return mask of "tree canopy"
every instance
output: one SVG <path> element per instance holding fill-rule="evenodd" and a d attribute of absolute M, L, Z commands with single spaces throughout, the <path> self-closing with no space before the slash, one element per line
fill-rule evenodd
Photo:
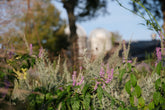
<path fill-rule="evenodd" d="M 54 5 L 52 5 L 50 1 L 46 0 L 45 1 L 39 0 L 34 0 L 30 2 L 30 8 L 28 11 L 28 5 L 26 1 L 23 2 L 21 8 L 20 6 L 19 11 L 22 11 L 19 17 L 15 18 L 15 27 L 13 31 L 10 28 L 3 36 L 10 39 L 10 42 L 13 42 L 13 44 L 19 44 L 19 46 L 19 47 L 23 47 L 24 46 L 20 46 L 22 44 L 21 41 L 23 42 L 22 38 L 18 38 L 21 37 L 23 37 L 19 34 L 13 34 L 16 33 L 18 29 L 19 31 L 19 32 L 23 33 L 22 35 L 24 34 L 28 43 L 29 44 L 33 44 L 33 49 L 37 52 L 40 50 L 38 49 L 42 47 L 47 50 L 51 53 L 55 55 L 58 55 L 61 50 L 62 49 L 66 49 L 68 45 L 67 38 L 68 37 L 64 35 L 64 29 L 66 25 L 66 24 L 65 20 L 61 19 L 60 16 L 60 12 L 56 9 Z M 19 6 L 13 1 L 14 4 L 11 6 Z M 11 38 L 8 37 L 10 36 Z"/>
<path fill-rule="evenodd" d="M 72 62 L 73 60 L 73 66 L 78 66 L 79 64 L 78 65 L 79 48 L 77 42 L 78 37 L 76 33 L 76 21 L 80 21 L 89 20 L 95 17 L 96 17 L 101 14 L 105 14 L 108 12 L 106 11 L 108 2 L 107 0 L 55 0 L 61 2 L 66 10 L 68 16 L 69 28 L 71 33 L 70 34 L 69 43 L 70 41 L 71 46 L 71 48 L 70 46 L 72 52 L 71 52 L 73 57 Z"/>
<path fill-rule="evenodd" d="M 64 31 L 65 25 L 66 27 L 65 21 L 60 18 L 60 12 L 49 2 L 48 2 L 41 4 L 41 2 L 36 2 L 32 8 L 31 9 L 30 18 L 28 18 L 30 25 L 28 25 L 28 28 L 26 33 L 27 37 L 26 37 L 28 42 L 33 44 L 35 49 L 39 49 L 41 46 L 46 49 L 50 51 L 48 52 L 54 53 L 56 56 L 62 48 L 66 49 L 68 45 L 67 41 L 67 37 L 64 35 Z M 25 20 L 23 16 L 23 21 L 24 21 Z M 23 25 L 24 23 L 22 21 Z M 25 18 L 27 17 L 26 15 Z"/>
<path fill-rule="evenodd" d="M 165 33 L 165 0 L 134 0 L 136 1 L 140 1 L 145 7 L 147 9 L 154 15 L 157 20 L 163 20 L 164 24 L 163 22 L 163 29 Z M 135 3 L 136 2 L 131 1 L 130 3 L 133 7 L 134 11 L 138 12 L 137 11 L 138 9 L 143 10 L 144 13 L 145 11 L 142 7 Z"/>

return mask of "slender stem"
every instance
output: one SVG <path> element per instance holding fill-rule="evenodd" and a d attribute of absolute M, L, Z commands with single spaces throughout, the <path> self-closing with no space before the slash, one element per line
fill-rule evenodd
<path fill-rule="evenodd" d="M 131 1 L 136 3 L 143 8 L 146 12 L 150 20 L 149 22 L 150 26 L 152 26 L 153 29 L 159 34 L 160 34 L 159 31 L 162 33 L 163 33 L 161 26 L 159 24 L 156 19 L 151 13 L 148 9 L 145 8 L 143 4 L 139 1 L 138 2 L 134 0 L 131 0 Z M 116 0 L 116 1 L 120 6 L 129 11 L 142 18 L 146 21 L 148 22 L 148 21 L 143 15 L 138 8 L 136 8 L 137 10 L 140 14 L 140 15 L 129 9 L 122 5 L 119 1 L 120 0 Z M 161 36 L 160 35 L 161 39 L 161 49 L 162 47 L 161 52 L 164 53 L 164 49 L 163 40 Z M 155 29 L 156 25 L 158 27 L 159 28 Z"/>

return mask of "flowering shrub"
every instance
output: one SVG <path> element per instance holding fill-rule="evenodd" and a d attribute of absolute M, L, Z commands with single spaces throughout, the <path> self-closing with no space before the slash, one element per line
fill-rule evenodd
<path fill-rule="evenodd" d="M 165 109 L 165 68 L 162 67 L 162 63 L 164 47 L 156 48 L 156 54 L 157 58 L 155 61 L 155 66 L 153 66 L 151 72 L 147 72 L 145 76 L 143 71 L 141 72 L 137 71 L 136 63 L 136 59 L 132 60 L 134 61 L 128 59 L 129 45 L 127 49 L 124 41 L 123 44 L 123 58 L 119 58 L 118 54 L 121 47 L 121 43 L 116 51 L 106 63 L 102 60 L 104 56 L 101 56 L 91 63 L 90 58 L 84 56 L 82 66 L 79 71 L 69 72 L 67 66 L 66 59 L 63 63 L 60 59 L 60 57 L 52 63 L 48 58 L 44 48 L 40 48 L 38 56 L 33 55 L 33 47 L 30 43 L 29 49 L 29 53 L 22 55 L 16 55 L 12 52 L 9 52 L 9 57 L 6 62 L 10 68 L 5 69 L 8 73 L 7 75 L 0 71 L 1 72 L 0 77 L 5 83 L 0 85 L 1 88 L 4 84 L 6 89 L 12 88 L 12 102 L 18 105 L 18 101 L 22 101 L 22 103 L 26 105 L 27 109 L 34 110 L 52 110 L 56 109 L 61 110 L 92 110 L 105 109 L 112 110 L 116 109 L 121 110 L 135 110 L 139 109 L 150 110 L 157 109 L 161 110 Z M 164 38 L 162 33 L 160 33 L 160 37 L 163 43 L 164 42 Z M 5 97 L 5 94 L 1 94 L 1 97 Z M 13 87 L 10 86 L 12 81 Z"/>
<path fill-rule="evenodd" d="M 60 67 L 60 58 L 56 61 L 52 63 L 48 60 L 46 53 L 42 48 L 39 53 L 38 57 L 31 54 L 13 56 L 9 61 L 8 59 L 8 64 L 12 67 L 11 71 L 12 71 L 16 79 L 14 82 L 14 87 L 12 96 L 13 102 L 16 99 L 23 100 L 25 103 L 27 108 L 32 110 L 43 109 L 80 109 L 133 109 L 150 109 L 159 108 L 164 109 L 163 103 L 165 98 L 164 96 L 165 84 L 164 86 L 163 72 L 164 70 L 159 62 L 153 70 L 153 71 L 150 77 L 149 74 L 146 77 L 142 76 L 139 80 L 136 76 L 138 73 L 135 66 L 136 61 L 128 61 L 123 63 L 121 59 L 117 67 L 112 66 L 110 61 L 106 64 L 103 63 L 102 60 L 93 64 L 89 64 L 90 62 L 86 63 L 90 65 L 90 67 L 83 65 L 84 69 L 81 66 L 79 72 L 73 70 L 73 74 L 67 71 L 66 62 L 64 62 L 63 67 L 63 73 L 60 73 L 59 69 Z M 159 58 L 160 50 L 161 49 L 157 49 L 157 55 Z M 157 77 L 153 76 L 157 73 Z M 150 81 L 146 80 L 146 78 L 150 79 Z M 126 59 L 128 54 L 125 54 Z M 155 62 L 160 61 L 159 59 Z M 144 79 L 141 81 L 142 77 Z"/>

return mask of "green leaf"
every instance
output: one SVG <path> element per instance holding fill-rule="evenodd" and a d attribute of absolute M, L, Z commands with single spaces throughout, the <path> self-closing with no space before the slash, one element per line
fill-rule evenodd
<path fill-rule="evenodd" d="M 129 63 L 127 63 L 129 73 L 130 71 L 131 73 L 132 65 Z"/>
<path fill-rule="evenodd" d="M 162 86 L 162 88 L 165 94 L 165 83 L 163 83 Z"/>
<path fill-rule="evenodd" d="M 127 109 L 120 107 L 116 110 L 127 110 Z"/>
<path fill-rule="evenodd" d="M 128 106 L 128 110 L 138 110 L 138 108 L 136 107 L 131 107 L 133 106 L 129 107 Z"/>
<path fill-rule="evenodd" d="M 130 80 L 133 87 L 135 87 L 137 83 L 137 79 L 136 79 L 135 75 L 131 74 Z"/>
<path fill-rule="evenodd" d="M 0 71 L 0 78 L 3 78 L 6 74 L 4 72 Z"/>
<path fill-rule="evenodd" d="M 122 81 L 122 79 L 123 75 L 127 72 L 125 71 L 127 70 L 124 69 L 120 70 L 119 74 L 120 72 L 119 76 L 119 80 Z"/>
<path fill-rule="evenodd" d="M 141 90 L 140 86 L 137 85 L 134 90 L 134 92 L 137 98 L 139 98 L 141 95 Z"/>
<path fill-rule="evenodd" d="M 102 100 L 101 102 L 103 95 L 103 90 L 101 86 L 100 85 L 97 89 L 97 96 L 100 101 L 101 104 Z"/>
<path fill-rule="evenodd" d="M 160 97 L 160 104 L 165 104 L 165 99 L 162 97 Z"/>
<path fill-rule="evenodd" d="M 149 110 L 153 110 L 154 108 L 154 103 L 152 102 L 148 104 L 148 106 Z"/>
<path fill-rule="evenodd" d="M 130 103 L 133 107 L 134 105 L 134 96 L 130 96 Z"/>
<path fill-rule="evenodd" d="M 150 21 L 148 20 L 146 20 L 146 25 L 149 25 L 150 23 Z"/>
<path fill-rule="evenodd" d="M 89 87 L 89 85 L 85 84 L 85 86 L 84 86 L 82 91 L 83 97 L 85 97 L 87 92 L 89 91 L 87 91 Z"/>
<path fill-rule="evenodd" d="M 145 105 L 145 99 L 144 101 L 143 97 L 140 97 L 138 100 L 138 104 L 142 109 Z"/>
<path fill-rule="evenodd" d="M 160 75 L 162 66 L 160 61 L 157 65 L 156 70 L 157 74 Z"/>
<path fill-rule="evenodd" d="M 124 108 L 120 107 L 116 110 L 124 110 L 122 109 Z"/>
<path fill-rule="evenodd" d="M 72 110 L 78 110 L 80 106 L 80 102 L 77 100 L 73 102 L 75 103 L 72 104 Z"/>
<path fill-rule="evenodd" d="M 153 100 L 156 106 L 157 105 L 158 105 L 160 101 L 161 95 L 159 92 L 155 92 L 153 96 Z"/>
<path fill-rule="evenodd" d="M 62 104 L 62 102 L 60 102 L 60 104 L 58 106 L 58 110 L 61 110 Z"/>
<path fill-rule="evenodd" d="M 112 109 L 115 104 L 115 100 L 113 99 L 111 99 L 111 105 Z"/>
<path fill-rule="evenodd" d="M 155 89 L 158 91 L 161 86 L 161 79 L 160 78 L 156 80 L 155 85 Z"/>
<path fill-rule="evenodd" d="M 64 101 L 62 102 L 62 106 L 61 110 L 66 110 L 67 108 L 66 101 Z M 54 109 L 53 108 L 53 110 L 54 110 Z M 68 110 L 69 110 L 69 109 L 68 108 Z"/>
<path fill-rule="evenodd" d="M 83 101 L 84 101 L 83 104 L 84 102 L 85 110 L 89 110 L 90 105 L 90 101 L 91 95 L 88 93 L 87 93 Z"/>
<path fill-rule="evenodd" d="M 130 96 L 131 94 L 131 84 L 129 80 L 125 85 L 125 89 Z"/>
<path fill-rule="evenodd" d="M 148 110 L 150 109 L 146 106 L 142 109 L 144 110 Z"/>
<path fill-rule="evenodd" d="M 68 110 L 72 110 L 70 105 L 71 101 L 69 100 L 66 101 L 67 108 Z"/>

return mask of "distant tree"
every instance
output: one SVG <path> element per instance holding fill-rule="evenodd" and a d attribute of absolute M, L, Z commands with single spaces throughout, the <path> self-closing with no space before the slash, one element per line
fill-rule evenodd
<path fill-rule="evenodd" d="M 66 25 L 64 19 L 63 21 L 60 17 L 60 12 L 49 2 L 43 2 L 45 3 L 39 2 L 34 2 L 32 6 L 31 5 L 31 10 L 30 15 L 27 16 L 31 18 L 26 19 L 28 18 L 27 17 L 26 15 L 24 16 L 20 19 L 21 21 L 18 20 L 18 22 L 23 29 L 25 29 L 26 37 L 28 43 L 32 43 L 36 52 L 40 48 L 42 47 L 46 49 L 51 53 L 55 55 L 59 55 L 58 54 L 62 48 L 65 49 L 66 49 L 68 45 L 67 38 L 64 34 L 64 30 Z M 25 25 L 27 21 L 28 20 L 28 25 L 26 28 Z"/>
<path fill-rule="evenodd" d="M 64 34 L 64 30 L 66 25 L 66 22 L 60 18 L 60 12 L 56 9 L 54 5 L 51 4 L 50 0 L 11 0 L 7 1 L 3 0 L 3 5 L 6 12 L 11 11 L 13 12 L 13 16 L 12 13 L 8 13 L 8 18 L 2 20 L 5 21 L 9 18 L 14 18 L 14 22 L 11 22 L 15 25 L 11 28 L 8 28 L 8 31 L 4 32 L 3 35 L 2 39 L 10 39 L 10 44 L 13 40 L 13 44 L 19 44 L 20 48 L 24 46 L 20 46 L 22 44 L 21 41 L 23 41 L 20 34 L 13 34 L 19 32 L 24 33 L 29 45 L 31 43 L 33 44 L 33 48 L 36 52 L 37 51 L 42 47 L 46 49 L 51 53 L 55 55 L 58 55 L 62 48 L 66 49 L 68 45 L 67 38 Z M 16 9 L 18 13 L 17 13 L 13 10 Z M 21 6 L 19 8 L 19 2 Z M 17 45 L 12 45 L 17 47 L 18 47 Z M 12 6 L 8 8 L 7 9 L 8 6 Z"/>
<path fill-rule="evenodd" d="M 60 2 L 62 3 L 64 8 L 65 8 L 68 15 L 69 27 L 71 32 L 70 37 L 70 42 L 72 46 L 71 49 L 72 47 L 72 55 L 74 59 L 73 60 L 73 64 L 75 67 L 78 63 L 78 55 L 79 57 L 78 50 L 78 46 L 77 41 L 78 37 L 76 33 L 76 21 L 90 20 L 91 19 L 98 16 L 98 15 L 102 14 L 106 14 L 107 12 L 106 7 L 107 9 L 108 0 L 55 0 Z"/>
<path fill-rule="evenodd" d="M 156 19 L 160 20 L 163 19 L 163 29 L 165 33 L 165 0 L 136 0 L 134 1 L 139 1 L 153 14 L 156 18 Z M 145 11 L 145 10 L 134 2 L 130 2 L 130 3 L 133 7 L 134 11 L 138 11 L 136 10 L 139 9 Z"/>

